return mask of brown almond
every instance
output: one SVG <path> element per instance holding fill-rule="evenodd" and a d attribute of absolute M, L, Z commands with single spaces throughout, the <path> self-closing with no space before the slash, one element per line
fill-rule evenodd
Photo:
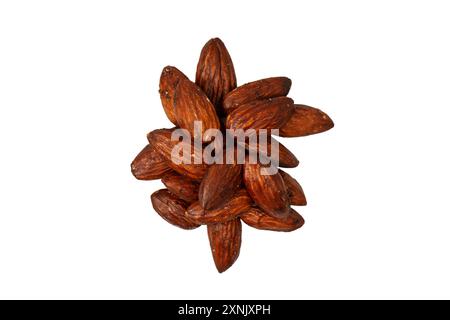
<path fill-rule="evenodd" d="M 200 185 L 199 194 L 199 202 L 202 207 L 207 210 L 215 209 L 221 206 L 230 200 L 231 196 L 240 188 L 242 180 L 242 165 L 238 164 L 227 164 L 214 164 L 210 165 Z"/>
<path fill-rule="evenodd" d="M 174 99 L 174 110 L 177 123 L 180 127 L 189 131 L 193 139 L 198 138 L 203 139 L 203 141 L 211 141 L 213 135 L 203 135 L 209 129 L 220 129 L 220 123 L 214 107 L 205 94 L 196 84 L 187 79 L 180 79 L 175 90 Z M 201 132 L 195 132 L 194 127 L 195 120 L 201 122 Z"/>
<path fill-rule="evenodd" d="M 189 206 L 185 214 L 189 217 L 189 220 L 193 221 L 199 224 L 205 224 L 218 223 L 228 221 L 235 218 L 249 209 L 253 203 L 246 190 L 245 189 L 241 189 L 227 202 L 221 207 L 217 209 L 211 210 L 205 210 L 198 201 Z"/>
<path fill-rule="evenodd" d="M 240 106 L 253 101 L 284 96 L 288 95 L 291 85 L 291 80 L 286 77 L 272 77 L 251 82 L 238 87 L 226 95 L 223 101 L 223 107 L 226 113 L 230 113 L 231 112 Z"/>
<path fill-rule="evenodd" d="M 279 145 L 279 165 L 280 167 L 291 168 L 297 167 L 299 165 L 299 161 L 296 157 L 287 147 L 280 143 L 278 143 Z M 271 151 L 269 149 L 269 155 Z"/>
<path fill-rule="evenodd" d="M 168 118 L 172 123 L 176 125 L 177 123 L 174 110 L 174 97 L 175 89 L 181 79 L 187 79 L 187 77 L 179 70 L 175 67 L 171 66 L 166 66 L 163 70 L 161 74 L 159 86 L 159 91 L 162 104 L 164 110 Z"/>
<path fill-rule="evenodd" d="M 177 197 L 171 193 L 166 189 L 162 189 L 155 192 L 151 195 L 151 200 L 153 207 L 158 214 L 165 220 L 173 225 L 177 226 L 183 229 L 193 229 L 198 227 L 199 225 L 189 220 L 185 215 L 185 211 L 187 207 L 187 203 Z"/>
<path fill-rule="evenodd" d="M 196 78 L 196 83 L 203 91 L 215 106 L 218 114 L 223 114 L 222 105 L 222 100 L 227 93 L 236 88 L 236 77 L 234 67 L 229 53 L 223 42 L 219 38 L 215 38 L 208 41 L 202 49 L 197 67 Z"/>
<path fill-rule="evenodd" d="M 171 170 L 165 158 L 154 148 L 149 144 L 138 154 L 131 164 L 131 169 L 132 173 L 137 179 L 142 180 L 149 180 L 160 179 L 163 175 Z"/>
<path fill-rule="evenodd" d="M 296 104 L 293 113 L 291 117 L 284 125 L 280 127 L 279 135 L 283 137 L 294 137 L 305 136 L 320 133 L 328 130 L 334 127 L 334 123 L 328 115 L 322 111 L 316 108 L 304 105 Z"/>
<path fill-rule="evenodd" d="M 282 177 L 288 191 L 289 198 L 290 200 L 290 204 L 293 205 L 303 206 L 307 205 L 307 201 L 305 195 L 301 186 L 298 181 L 286 172 L 281 170 L 279 170 L 279 172 Z"/>
<path fill-rule="evenodd" d="M 250 141 L 246 139 L 245 143 L 245 147 L 247 150 L 256 152 L 256 154 L 261 155 L 267 157 L 273 157 L 276 155 L 272 155 L 272 142 L 273 140 L 278 142 L 278 151 L 279 167 L 291 168 L 299 166 L 299 161 L 293 153 L 286 147 L 281 143 L 276 140 L 275 138 L 271 137 L 267 142 L 257 141 L 256 146 L 248 142 Z M 265 143 L 266 147 L 262 148 Z"/>
<path fill-rule="evenodd" d="M 208 236 L 213 257 L 217 270 L 221 273 L 225 271 L 232 266 L 239 256 L 241 244 L 242 227 L 240 219 L 238 218 L 227 222 L 207 225 Z"/>
<path fill-rule="evenodd" d="M 289 213 L 284 219 L 276 218 L 265 213 L 260 209 L 255 207 L 240 216 L 241 220 L 251 227 L 262 230 L 278 231 L 287 232 L 293 231 L 303 226 L 304 224 L 304 220 L 301 215 L 297 213 L 294 209 L 290 209 Z"/>
<path fill-rule="evenodd" d="M 254 164 L 251 164 L 247 161 L 244 168 L 244 179 L 245 185 L 249 194 L 256 204 L 268 214 L 277 218 L 282 218 L 288 215 L 289 211 L 289 198 L 287 190 L 283 180 L 279 172 L 270 175 L 270 174 L 263 175 L 262 173 L 268 173 L 268 167 L 258 163 Z"/>
<path fill-rule="evenodd" d="M 161 180 L 168 190 L 176 196 L 190 204 L 198 200 L 199 184 L 195 181 L 171 171 L 163 176 Z"/>
<path fill-rule="evenodd" d="M 167 161 L 168 166 L 178 173 L 195 180 L 201 180 L 206 172 L 207 167 L 204 163 L 195 165 L 194 160 L 197 154 L 197 158 L 202 156 L 202 151 L 192 145 L 190 141 L 186 141 L 180 142 L 171 140 L 171 134 L 176 129 L 160 129 L 150 132 L 147 136 L 150 143 Z M 178 145 L 181 149 L 184 145 L 192 152 L 186 156 L 189 163 L 183 162 L 183 155 L 181 155 L 175 159 L 172 159 L 172 149 Z M 176 159 L 178 163 L 172 161 Z"/>
<path fill-rule="evenodd" d="M 284 125 L 290 118 L 293 111 L 293 100 L 286 97 L 279 97 L 277 98 L 273 98 L 262 100 L 257 100 L 243 105 L 236 109 L 228 115 L 226 120 L 227 128 L 232 129 L 241 129 L 245 130 L 250 129 L 278 129 Z"/>

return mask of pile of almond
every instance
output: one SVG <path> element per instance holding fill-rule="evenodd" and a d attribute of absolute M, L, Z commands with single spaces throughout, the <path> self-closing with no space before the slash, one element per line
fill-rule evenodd
<path fill-rule="evenodd" d="M 285 77 L 273 77 L 252 82 L 237 87 L 236 76 L 231 58 L 222 40 L 215 38 L 207 42 L 201 52 L 197 68 L 195 83 L 175 67 L 168 66 L 163 69 L 160 80 L 160 96 L 164 110 L 169 120 L 174 124 L 175 128 L 154 130 L 147 135 L 149 144 L 138 154 L 131 164 L 132 173 L 137 179 L 146 180 L 161 179 L 166 188 L 157 191 L 151 195 L 151 202 L 156 212 L 169 223 L 184 229 L 193 229 L 206 224 L 214 261 L 219 273 L 227 270 L 239 257 L 242 229 L 241 220 L 250 226 L 261 230 L 288 231 L 296 230 L 304 224 L 304 219 L 290 206 L 303 206 L 307 204 L 301 185 L 285 171 L 279 170 L 274 174 L 265 174 L 268 164 L 261 161 L 249 161 L 249 154 L 253 147 L 250 143 L 237 144 L 232 151 L 232 162 L 208 164 L 194 160 L 215 140 L 209 129 L 217 129 L 223 132 L 227 129 L 256 129 L 277 129 L 280 137 L 299 137 L 323 132 L 333 127 L 333 121 L 321 110 L 309 106 L 296 104 L 287 95 L 291 86 L 291 80 Z M 287 148 L 279 143 L 278 158 L 279 167 L 291 168 L 299 165 L 298 159 Z M 179 128 L 185 129 L 193 140 L 182 142 L 172 139 L 172 133 Z M 182 155 L 172 150 L 185 143 L 191 153 Z M 257 151 L 268 158 L 273 156 L 270 142 L 263 151 Z M 245 155 L 244 162 L 240 163 L 236 154 L 238 148 L 243 148 Z M 193 124 L 200 121 L 202 125 L 200 130 Z M 195 139 L 201 139 L 199 144 L 194 143 Z"/>

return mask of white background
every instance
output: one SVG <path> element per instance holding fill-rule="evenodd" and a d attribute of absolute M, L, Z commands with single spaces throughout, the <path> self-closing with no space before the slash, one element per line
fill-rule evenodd
<path fill-rule="evenodd" d="M 306 299 L 321 298 L 450 298 L 449 116 L 450 61 L 448 4 L 444 1 L 224 1 L 0 1 L 0 298 L 155 298 L 166 299 L 229 298 Z M 218 36 L 225 42 L 233 58 L 239 84 L 269 76 L 286 75 L 294 81 L 290 95 L 298 102 L 320 107 L 335 120 L 335 129 L 320 135 L 282 141 L 298 155 L 302 166 L 289 171 L 302 182 L 309 204 L 300 210 L 307 222 L 300 231 L 284 234 L 244 228 L 241 256 L 234 266 L 223 274 L 216 273 L 204 228 L 185 232 L 166 223 L 151 209 L 149 195 L 162 186 L 160 182 L 143 182 L 133 179 L 128 164 L 146 143 L 146 132 L 159 127 L 171 127 L 161 108 L 157 90 L 160 72 L 166 64 L 176 65 L 193 79 L 200 50 L 209 38 Z"/>

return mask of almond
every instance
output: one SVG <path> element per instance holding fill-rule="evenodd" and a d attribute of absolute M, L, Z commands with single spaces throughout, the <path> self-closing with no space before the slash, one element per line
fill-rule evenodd
<path fill-rule="evenodd" d="M 215 38 L 208 41 L 202 49 L 197 67 L 196 78 L 196 83 L 203 91 L 215 106 L 218 114 L 222 114 L 222 100 L 227 93 L 236 88 L 236 77 L 233 64 L 230 55 L 223 42 L 219 38 Z"/>
<path fill-rule="evenodd" d="M 246 190 L 241 189 L 227 202 L 221 207 L 217 209 L 211 210 L 205 210 L 198 201 L 189 206 L 185 214 L 189 217 L 189 220 L 193 221 L 199 224 L 207 224 L 223 222 L 228 221 L 235 218 L 241 214 L 247 211 L 252 205 L 252 201 L 248 194 Z"/>
<path fill-rule="evenodd" d="M 172 141 L 171 138 L 172 132 L 176 129 L 160 129 L 150 132 L 147 136 L 150 143 L 167 161 L 168 166 L 178 173 L 195 180 L 201 180 L 206 172 L 207 167 L 204 163 L 200 164 L 195 164 L 194 161 L 196 154 L 201 157 L 202 151 L 191 145 L 190 141 L 178 142 L 180 141 Z M 179 164 L 175 163 L 172 158 L 172 149 L 179 144 L 182 146 L 187 143 L 188 147 L 191 152 L 187 157 L 190 163 L 182 163 L 183 158 L 181 154 L 177 159 Z"/>
<path fill-rule="evenodd" d="M 226 113 L 230 113 L 238 107 L 247 103 L 257 100 L 286 96 L 290 90 L 291 84 L 291 79 L 284 77 L 272 77 L 251 82 L 238 87 L 226 95 L 223 101 L 223 107 Z"/>
<path fill-rule="evenodd" d="M 284 218 L 276 218 L 265 213 L 261 209 L 257 208 L 252 208 L 240 217 L 246 224 L 257 229 L 275 231 L 279 231 L 288 232 L 293 231 L 303 226 L 304 220 L 301 215 L 297 213 L 294 209 L 290 209 L 289 214 Z"/>
<path fill-rule="evenodd" d="M 207 225 L 208 236 L 213 257 L 217 270 L 221 273 L 231 267 L 238 257 L 240 252 L 241 243 L 242 227 L 240 219 L 238 218 L 227 222 Z"/>
<path fill-rule="evenodd" d="M 220 123 L 214 107 L 207 97 L 196 84 L 187 79 L 180 79 L 174 93 L 174 108 L 177 124 L 182 128 L 188 130 L 193 138 L 199 138 L 204 140 L 202 141 L 211 141 L 212 137 L 211 135 L 204 136 L 205 131 L 209 129 L 220 129 Z M 200 121 L 202 126 L 200 132 L 195 132 L 194 127 L 194 121 Z"/>
<path fill-rule="evenodd" d="M 257 100 L 241 106 L 228 115 L 226 120 L 227 128 L 232 129 L 241 129 L 245 130 L 250 129 L 278 129 L 286 123 L 290 118 L 293 111 L 293 100 L 286 97 L 280 97 L 276 98 L 272 98 L 263 100 Z"/>
<path fill-rule="evenodd" d="M 198 227 L 199 225 L 192 222 L 184 215 L 185 211 L 187 207 L 187 203 L 177 197 L 171 193 L 166 189 L 162 189 L 155 192 L 151 195 L 151 200 L 153 207 L 158 214 L 165 220 L 173 225 L 177 226 L 183 229 L 193 229 Z"/>
<path fill-rule="evenodd" d="M 207 224 L 209 241 L 216 266 L 220 273 L 226 270 L 237 260 L 240 251 L 242 230 L 241 219 L 250 226 L 261 230 L 291 231 L 301 227 L 305 221 L 290 205 L 306 205 L 306 199 L 300 184 L 286 172 L 278 171 L 278 167 L 296 167 L 300 163 L 291 151 L 271 136 L 276 135 L 285 137 L 302 136 L 321 132 L 333 128 L 333 123 L 327 115 L 318 109 L 303 105 L 295 105 L 293 100 L 287 97 L 291 86 L 291 80 L 285 77 L 268 78 L 248 83 L 236 88 L 236 77 L 233 63 L 226 47 L 220 39 L 214 37 L 205 44 L 200 54 L 194 84 L 176 67 L 168 66 L 163 69 L 160 79 L 159 90 L 164 111 L 171 122 L 175 124 L 175 128 L 154 130 L 147 135 L 149 143 L 132 162 L 131 171 L 137 179 L 148 180 L 160 178 L 167 188 L 156 192 L 151 197 L 152 205 L 160 216 L 172 224 L 185 229 L 193 229 Z M 220 161 L 221 154 L 225 156 L 225 162 Z M 231 164 L 231 155 L 235 156 Z M 261 141 L 265 138 L 271 141 Z"/>
<path fill-rule="evenodd" d="M 165 158 L 157 152 L 158 151 L 149 144 L 138 154 L 131 164 L 131 169 L 132 173 L 137 179 L 142 180 L 149 180 L 160 179 L 163 175 L 171 170 Z"/>
<path fill-rule="evenodd" d="M 161 180 L 162 182 L 171 193 L 190 204 L 198 200 L 199 187 L 198 183 L 188 178 L 178 174 L 172 171 L 164 175 Z"/>
<path fill-rule="evenodd" d="M 286 147 L 282 144 L 278 142 L 279 146 L 279 165 L 280 167 L 291 168 L 297 167 L 299 165 L 299 161 L 293 153 Z M 269 149 L 269 154 L 271 154 L 271 152 Z"/>
<path fill-rule="evenodd" d="M 260 164 L 251 164 L 247 161 L 245 165 L 244 174 L 244 179 L 245 185 L 249 194 L 256 204 L 268 214 L 277 218 L 282 218 L 288 215 L 289 211 L 289 198 L 287 190 L 283 180 L 279 172 L 271 175 L 263 175 L 261 171 L 264 171 L 269 168 Z"/>
<path fill-rule="evenodd" d="M 334 123 L 328 115 L 322 111 L 316 108 L 304 105 L 297 104 L 294 108 L 294 111 L 291 117 L 284 125 L 280 127 L 279 135 L 283 137 L 294 137 L 305 136 L 320 133 L 328 130 L 334 127 Z"/>
<path fill-rule="evenodd" d="M 227 164 L 214 164 L 210 165 L 200 185 L 199 194 L 199 202 L 202 207 L 207 210 L 218 208 L 228 201 L 233 194 L 240 188 L 242 180 L 242 165 L 236 164 Z"/>
<path fill-rule="evenodd" d="M 161 74 L 159 87 L 159 91 L 162 104 L 164 110 L 168 118 L 172 123 L 176 125 L 177 123 L 174 110 L 174 97 L 175 89 L 181 79 L 187 79 L 187 77 L 179 70 L 175 67 L 171 66 L 166 66 L 163 70 Z"/>
<path fill-rule="evenodd" d="M 282 177 L 288 191 L 289 198 L 290 200 L 290 204 L 293 205 L 303 206 L 307 205 L 307 201 L 305 195 L 301 186 L 296 179 L 291 176 L 286 172 L 281 170 L 279 170 L 279 172 Z"/>

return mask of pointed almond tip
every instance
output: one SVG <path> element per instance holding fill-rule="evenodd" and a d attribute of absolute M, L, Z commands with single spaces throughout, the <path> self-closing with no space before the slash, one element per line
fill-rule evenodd
<path fill-rule="evenodd" d="M 286 77 L 282 77 L 284 81 L 284 86 L 287 88 L 288 92 L 291 87 L 292 85 L 292 80 L 290 78 Z"/>
<path fill-rule="evenodd" d="M 130 165 L 131 172 L 135 179 L 140 180 L 146 180 L 142 174 L 142 172 L 140 172 L 139 165 L 137 162 L 137 159 L 134 159 Z"/>
<path fill-rule="evenodd" d="M 130 165 L 131 172 L 133 175 L 133 176 L 137 178 L 136 175 L 137 168 L 135 162 L 135 160 L 133 160 L 133 161 Z"/>
<path fill-rule="evenodd" d="M 303 219 L 304 218 L 302 218 L 291 231 L 294 231 L 299 229 L 303 227 L 305 222 Z"/>
<path fill-rule="evenodd" d="M 231 267 L 231 265 L 229 266 L 220 266 L 216 264 L 216 268 L 219 273 L 221 274 L 226 271 Z"/>
<path fill-rule="evenodd" d="M 211 38 L 211 39 L 207 41 L 204 47 L 206 47 L 210 45 L 212 45 L 218 48 L 221 47 L 225 47 L 225 45 L 223 41 L 220 38 L 216 37 L 215 38 Z"/>
<path fill-rule="evenodd" d="M 163 68 L 161 74 L 161 76 L 165 75 L 169 73 L 173 70 L 174 67 L 169 65 L 168 65 L 164 67 Z"/>
<path fill-rule="evenodd" d="M 216 267 L 216 268 L 219 274 L 223 273 L 225 270 L 223 270 L 217 266 Z"/>
<path fill-rule="evenodd" d="M 136 168 L 134 164 L 134 163 L 135 162 L 131 163 L 130 167 L 132 175 L 137 179 L 139 178 L 136 176 Z"/>
<path fill-rule="evenodd" d="M 334 123 L 330 116 L 324 112 L 322 111 L 320 111 L 322 115 L 321 114 L 324 125 L 323 124 L 324 130 L 324 131 L 332 129 L 334 127 Z"/>
<path fill-rule="evenodd" d="M 321 132 L 325 132 L 331 130 L 333 127 L 334 129 L 334 123 L 331 119 L 331 118 L 328 117 L 328 119 L 323 126 Z"/>
<path fill-rule="evenodd" d="M 329 129 L 332 129 L 334 126 L 334 121 L 329 117 L 328 116 L 330 123 Z"/>
<path fill-rule="evenodd" d="M 147 135 L 147 139 L 150 144 L 153 138 L 153 132 L 149 132 Z"/>
<path fill-rule="evenodd" d="M 204 47 L 206 47 L 210 45 L 216 44 L 219 40 L 220 42 L 220 39 L 216 37 L 212 38 L 211 38 L 205 43 Z"/>
<path fill-rule="evenodd" d="M 292 201 L 291 204 L 293 206 L 306 206 L 307 204 L 307 200 L 305 199 L 300 199 L 302 200 Z"/>
<path fill-rule="evenodd" d="M 296 230 L 300 228 L 305 224 L 305 220 L 304 219 L 296 210 L 292 209 L 291 210 L 291 215 L 295 217 L 295 226 L 289 231 L 293 231 Z"/>
<path fill-rule="evenodd" d="M 289 161 L 291 162 L 283 163 L 284 164 L 286 168 L 293 168 L 298 167 L 300 163 L 298 159 L 296 158 L 292 159 Z"/>
<path fill-rule="evenodd" d="M 302 216 L 302 220 L 299 228 L 304 226 L 305 225 L 305 221 Z"/>

